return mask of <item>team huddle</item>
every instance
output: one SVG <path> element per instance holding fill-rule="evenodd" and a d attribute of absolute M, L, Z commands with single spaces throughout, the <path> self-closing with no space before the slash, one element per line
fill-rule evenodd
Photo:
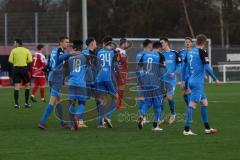
<path fill-rule="evenodd" d="M 102 48 L 97 50 L 97 44 L 95 38 L 89 38 L 85 41 L 87 48 L 83 50 L 83 42 L 79 40 L 73 41 L 72 49 L 69 53 L 69 46 L 70 42 L 68 37 L 61 37 L 59 40 L 59 48 L 54 48 L 49 55 L 47 64 L 45 58 L 42 54 L 44 46 L 40 45 L 38 47 L 39 52 L 33 58 L 33 67 L 34 86 L 31 97 L 32 102 L 36 102 L 35 96 L 38 86 L 40 86 L 41 100 L 45 101 L 44 89 L 45 83 L 45 73 L 48 73 L 48 82 L 50 90 L 50 98 L 49 103 L 46 107 L 39 124 L 38 128 L 45 130 L 47 120 L 55 108 L 62 128 L 68 128 L 72 131 L 82 128 L 87 127 L 84 121 L 85 107 L 87 101 L 91 99 L 95 99 L 98 123 L 99 128 L 113 127 L 111 120 L 111 116 L 116 109 L 123 109 L 122 101 L 123 101 L 125 86 L 128 79 L 127 55 L 126 50 L 130 47 L 130 43 L 124 38 L 120 39 L 118 48 L 111 38 L 107 36 L 103 40 Z M 161 127 L 165 120 L 164 111 L 164 101 L 168 101 L 170 109 L 170 116 L 168 123 L 173 125 L 176 120 L 176 116 L 174 96 L 177 82 L 177 74 L 180 74 L 180 83 L 186 105 L 186 117 L 183 135 L 197 135 L 190 129 L 194 111 L 199 103 L 201 107 L 201 115 L 206 134 L 213 134 L 218 132 L 209 126 L 207 109 L 208 103 L 207 98 L 204 92 L 204 82 L 207 74 L 219 85 L 220 83 L 209 64 L 209 60 L 208 55 L 204 48 L 207 40 L 206 36 L 201 34 L 196 37 L 196 43 L 194 48 L 192 38 L 188 37 L 185 38 L 185 49 L 178 52 L 170 49 L 168 38 L 162 38 L 158 41 L 154 42 L 148 39 L 144 40 L 142 44 L 143 50 L 136 54 L 136 65 L 135 73 L 138 111 L 139 111 L 138 125 L 139 129 L 143 128 L 146 120 L 146 116 L 150 108 L 153 107 L 154 114 L 152 131 L 159 131 L 163 130 Z M 63 102 L 61 99 L 63 92 L 68 96 L 67 105 L 70 125 L 67 122 L 66 118 L 63 114 Z M 29 106 L 28 102 L 26 96 L 26 105 Z M 19 106 L 17 101 L 15 100 L 16 106 Z"/>

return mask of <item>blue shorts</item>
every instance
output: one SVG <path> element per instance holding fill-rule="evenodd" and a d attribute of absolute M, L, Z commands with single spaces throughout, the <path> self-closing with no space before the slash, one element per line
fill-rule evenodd
<path fill-rule="evenodd" d="M 146 98 L 145 101 L 146 106 L 150 107 L 153 106 L 155 108 L 160 108 L 162 103 L 163 103 L 163 97 L 161 96 L 156 96 L 158 97 Z"/>
<path fill-rule="evenodd" d="M 166 95 L 174 95 L 175 94 L 176 84 L 177 83 L 173 83 L 165 81 L 164 83 L 164 87 L 166 91 Z"/>
<path fill-rule="evenodd" d="M 68 98 L 71 100 L 86 101 L 88 98 L 87 94 L 87 90 L 86 87 L 74 86 L 69 86 L 68 89 L 69 89 L 68 92 Z"/>
<path fill-rule="evenodd" d="M 69 95 L 68 99 L 69 97 L 69 100 L 81 101 L 85 101 L 84 102 L 89 98 L 83 96 L 73 95 Z"/>
<path fill-rule="evenodd" d="M 106 81 L 102 82 L 96 82 L 95 86 L 96 90 L 96 94 L 99 95 L 110 94 L 115 95 L 117 92 L 117 90 L 115 86 L 112 81 Z"/>
<path fill-rule="evenodd" d="M 200 103 L 202 101 L 207 99 L 207 98 L 204 92 L 204 89 L 202 88 L 197 84 L 189 84 L 189 86 L 191 90 L 190 101 L 197 103 Z"/>
<path fill-rule="evenodd" d="M 60 97 L 61 95 L 61 93 L 56 91 L 57 90 L 51 89 L 50 92 L 50 96 L 55 97 Z"/>
<path fill-rule="evenodd" d="M 207 98 L 204 92 L 198 91 L 192 91 L 190 96 L 190 100 L 191 102 L 200 103 L 202 101 L 207 99 Z"/>

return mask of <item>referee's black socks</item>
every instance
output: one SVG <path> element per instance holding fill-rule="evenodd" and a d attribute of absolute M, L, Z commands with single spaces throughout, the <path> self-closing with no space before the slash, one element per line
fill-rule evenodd
<path fill-rule="evenodd" d="M 19 90 L 14 90 L 14 96 L 15 104 L 18 105 L 19 105 L 18 98 L 19 100 Z"/>
<path fill-rule="evenodd" d="M 29 101 L 30 89 L 26 89 L 25 92 L 25 102 L 27 105 Z"/>

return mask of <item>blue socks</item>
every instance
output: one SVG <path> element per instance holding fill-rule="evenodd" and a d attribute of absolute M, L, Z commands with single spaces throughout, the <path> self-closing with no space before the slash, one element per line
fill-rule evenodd
<path fill-rule="evenodd" d="M 201 106 L 201 114 L 202 120 L 204 123 L 208 123 L 208 119 L 207 106 Z"/>
<path fill-rule="evenodd" d="M 83 120 L 83 113 L 85 109 L 85 105 L 83 104 L 79 104 L 77 108 L 77 114 L 76 112 L 78 119 Z"/>
<path fill-rule="evenodd" d="M 158 122 L 160 118 L 161 111 L 161 107 L 159 106 L 154 106 L 154 122 L 157 123 L 158 123 Z M 155 128 L 156 128 L 156 127 L 155 126 Z"/>
<path fill-rule="evenodd" d="M 117 105 L 116 101 L 115 103 L 114 101 L 113 103 L 109 109 L 107 109 L 106 117 L 110 119 L 111 116 L 116 109 Z"/>
<path fill-rule="evenodd" d="M 71 127 L 74 127 L 74 121 L 73 123 L 74 120 L 75 110 L 74 106 L 71 105 L 69 108 L 69 113 L 70 121 L 71 125 L 70 123 Z"/>
<path fill-rule="evenodd" d="M 189 103 L 189 100 L 190 94 L 184 94 L 184 99 L 186 106 L 187 107 Z"/>
<path fill-rule="evenodd" d="M 192 122 L 193 112 L 194 114 L 194 108 L 190 106 L 188 106 L 187 109 L 186 119 L 185 124 L 185 130 L 188 131 L 189 131 L 191 122 Z"/>
<path fill-rule="evenodd" d="M 103 120 L 104 112 L 104 108 L 99 102 L 97 106 L 98 114 L 98 126 L 104 125 L 103 124 Z"/>
<path fill-rule="evenodd" d="M 170 110 L 172 115 L 175 115 L 175 109 L 174 104 L 174 100 L 172 99 L 173 100 L 168 100 L 169 106 L 170 106 Z"/>
<path fill-rule="evenodd" d="M 56 109 L 58 116 L 59 116 L 61 125 L 64 125 L 65 123 L 62 109 L 62 105 L 60 102 L 58 105 L 57 103 Z"/>
<path fill-rule="evenodd" d="M 210 126 L 208 120 L 207 106 L 201 106 L 201 114 L 202 120 L 206 129 L 210 129 Z"/>
<path fill-rule="evenodd" d="M 164 120 L 164 107 L 162 103 L 160 106 L 160 113 L 159 118 L 160 120 Z"/>
<path fill-rule="evenodd" d="M 53 111 L 53 107 L 54 109 L 53 105 L 50 104 L 49 103 L 45 109 L 44 113 L 41 119 L 41 124 L 46 125 L 46 121 L 49 116 L 50 116 Z"/>

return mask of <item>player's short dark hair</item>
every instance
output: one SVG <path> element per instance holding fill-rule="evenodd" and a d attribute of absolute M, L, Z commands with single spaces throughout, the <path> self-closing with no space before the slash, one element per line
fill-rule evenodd
<path fill-rule="evenodd" d="M 69 39 L 69 37 L 65 36 L 61 36 L 63 37 L 59 37 L 59 42 L 63 42 L 65 39 Z"/>
<path fill-rule="evenodd" d="M 167 43 L 169 44 L 169 39 L 167 37 L 164 37 L 160 38 L 160 41 L 162 41 L 162 40 Z"/>
<path fill-rule="evenodd" d="M 109 44 L 113 41 L 111 36 L 105 36 L 103 39 L 103 43 L 105 44 Z"/>
<path fill-rule="evenodd" d="M 190 37 L 185 37 L 185 40 L 189 40 L 189 41 L 193 42 L 192 38 Z"/>
<path fill-rule="evenodd" d="M 127 43 L 127 39 L 125 38 L 121 38 L 120 41 L 120 46 L 124 44 L 125 43 Z"/>
<path fill-rule="evenodd" d="M 197 35 L 196 39 L 197 39 L 196 43 L 197 45 L 201 45 L 205 44 L 207 40 L 207 36 L 203 34 L 198 34 L 200 35 Z"/>
<path fill-rule="evenodd" d="M 19 45 L 23 45 L 23 43 L 21 39 L 15 39 L 15 42 Z"/>
<path fill-rule="evenodd" d="M 142 44 L 144 48 L 148 46 L 148 45 L 153 43 L 152 42 L 150 39 L 145 39 L 147 40 L 144 40 Z"/>
<path fill-rule="evenodd" d="M 153 43 L 153 49 L 157 49 L 162 47 L 162 43 L 161 45 L 160 41 L 157 41 Z"/>
<path fill-rule="evenodd" d="M 85 42 L 85 43 L 88 47 L 90 43 L 96 40 L 95 39 L 94 37 L 89 37 Z"/>
<path fill-rule="evenodd" d="M 82 49 L 83 43 L 83 41 L 81 40 L 73 40 L 73 44 L 72 48 L 78 51 Z"/>
<path fill-rule="evenodd" d="M 38 51 L 39 51 L 44 48 L 44 45 L 42 44 L 38 44 L 40 45 L 36 45 L 38 46 L 36 47 Z"/>

